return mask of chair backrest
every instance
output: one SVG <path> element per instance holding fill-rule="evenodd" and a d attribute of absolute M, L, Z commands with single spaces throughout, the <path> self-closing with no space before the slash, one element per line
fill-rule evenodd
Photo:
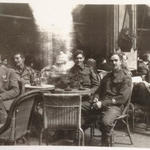
<path fill-rule="evenodd" d="M 77 94 L 44 94 L 44 99 L 43 97 L 44 103 L 44 128 L 47 128 L 52 130 L 63 129 L 77 129 L 81 127 L 81 96 Z"/>
<path fill-rule="evenodd" d="M 131 83 L 131 91 L 125 106 L 124 107 L 122 114 L 123 115 L 125 115 L 127 113 L 129 106 L 131 102 L 132 93 L 133 89 L 133 83 Z"/>
<path fill-rule="evenodd" d="M 6 122 L 2 128 L 0 128 L 0 138 L 5 137 L 5 139 L 11 140 L 14 141 L 19 138 L 26 134 L 28 131 L 28 127 L 31 114 L 32 109 L 34 104 L 35 98 L 36 96 L 41 95 L 41 92 L 39 90 L 35 90 L 26 93 L 18 97 L 12 104 L 10 108 Z"/>

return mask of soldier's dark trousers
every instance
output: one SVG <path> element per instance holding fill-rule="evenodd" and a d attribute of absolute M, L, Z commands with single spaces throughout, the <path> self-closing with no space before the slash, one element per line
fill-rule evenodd
<path fill-rule="evenodd" d="M 98 119 L 99 127 L 99 128 L 102 133 L 102 146 L 109 146 L 110 142 L 110 136 L 112 135 L 111 130 L 115 119 L 119 116 L 120 116 L 121 112 L 121 108 L 120 108 L 117 106 L 109 106 L 102 108 L 101 115 L 100 117 L 99 115 L 99 121 Z"/>
<path fill-rule="evenodd" d="M 103 108 L 98 110 L 92 109 L 91 108 L 91 103 L 90 103 L 87 101 L 83 101 L 82 108 L 82 129 L 85 130 L 89 127 L 92 122 L 98 121 L 98 123 L 99 127 L 98 127 L 102 134 L 102 146 L 109 146 L 110 142 L 110 136 L 112 135 L 111 131 L 114 121 L 117 117 L 121 115 L 121 108 L 117 106 L 109 106 L 103 107 Z"/>
<path fill-rule="evenodd" d="M 100 114 L 101 112 L 101 110 L 96 110 L 94 107 L 93 110 L 91 106 L 93 105 L 88 101 L 84 100 L 82 102 L 82 115 L 81 120 L 82 118 L 81 122 L 82 120 L 81 125 L 82 123 L 82 129 L 85 130 L 90 127 L 91 123 L 92 123 L 96 122 L 97 118 Z"/>

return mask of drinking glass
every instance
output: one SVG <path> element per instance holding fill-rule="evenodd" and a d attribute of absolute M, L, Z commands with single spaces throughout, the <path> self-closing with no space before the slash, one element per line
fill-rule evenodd
<path fill-rule="evenodd" d="M 47 80 L 46 77 L 40 77 L 40 82 L 41 86 L 43 86 L 47 84 Z"/>

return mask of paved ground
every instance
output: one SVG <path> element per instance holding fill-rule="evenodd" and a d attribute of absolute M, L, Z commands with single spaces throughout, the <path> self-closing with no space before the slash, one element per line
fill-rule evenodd
<path fill-rule="evenodd" d="M 150 148 L 150 128 L 149 131 L 147 131 L 144 129 L 140 129 L 142 128 L 141 127 L 145 127 L 145 124 L 141 123 L 137 126 L 140 127 L 135 129 L 135 133 L 131 133 L 133 140 L 134 144 L 132 145 L 129 144 L 129 138 L 126 136 L 125 136 L 124 132 L 119 131 L 115 131 L 115 142 L 114 147 L 126 147 L 143 148 Z M 95 147 L 96 146 L 100 146 L 101 137 L 93 137 L 92 141 L 90 138 L 90 131 L 88 128 L 85 133 L 85 146 L 91 146 Z M 73 141 L 68 139 L 65 139 L 64 137 L 61 139 L 59 139 L 54 142 L 51 142 L 50 145 L 54 145 L 61 146 L 59 145 L 68 146 L 74 146 Z M 33 138 L 29 138 L 30 142 L 30 145 L 38 145 L 38 138 L 32 137 Z M 96 128 L 96 135 L 100 135 L 101 134 Z M 46 145 L 44 142 L 42 145 Z"/>

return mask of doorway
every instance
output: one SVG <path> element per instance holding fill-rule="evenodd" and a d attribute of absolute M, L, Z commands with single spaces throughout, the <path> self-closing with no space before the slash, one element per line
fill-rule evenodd
<path fill-rule="evenodd" d="M 110 11 L 111 10 L 113 10 L 113 5 L 78 5 L 73 11 L 73 17 L 74 31 L 75 37 L 74 42 L 77 49 L 83 49 L 87 58 L 94 58 L 99 64 L 100 59 L 103 57 L 107 57 L 110 51 L 111 50 L 107 48 L 110 47 L 106 44 L 110 43 L 108 41 L 112 39 L 111 34 L 113 28 L 112 24 L 110 24 L 113 14 L 113 12 L 111 16 Z M 108 32 L 109 30 L 109 34 Z"/>

